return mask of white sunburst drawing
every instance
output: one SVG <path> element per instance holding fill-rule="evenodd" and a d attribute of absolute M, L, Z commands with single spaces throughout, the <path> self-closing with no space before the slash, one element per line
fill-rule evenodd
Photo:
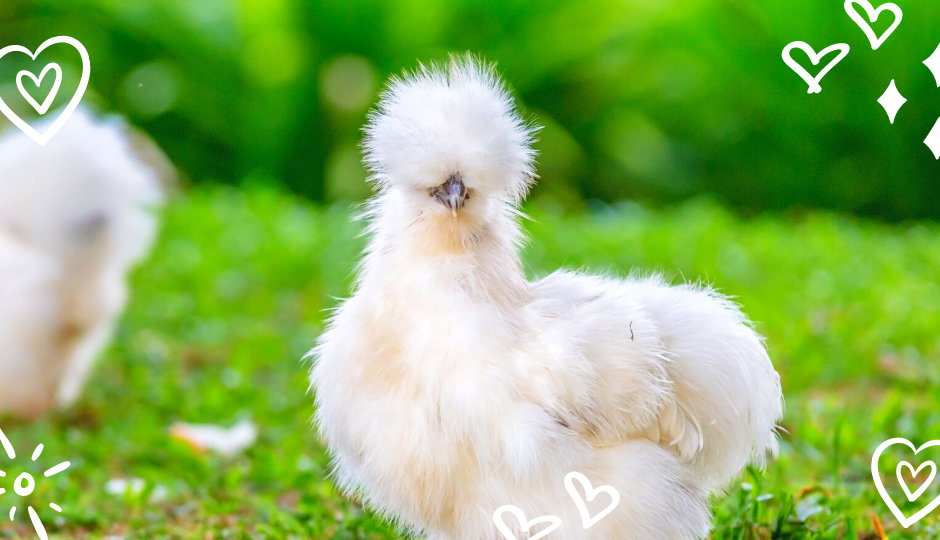
<path fill-rule="evenodd" d="M 24 472 L 15 479 L 12 490 L 22 498 L 32 494 L 35 488 L 35 479 L 28 473 Z M 48 540 L 48 536 L 40 519 L 33 507 L 27 505 L 27 512 L 37 534 L 41 540 Z M 15 459 L 16 455 L 12 445 L 4 433 L 0 429 L 0 443 L 7 455 L 11 460 Z M 70 462 L 66 461 L 54 466 L 43 473 L 47 479 L 69 468 Z M 44 447 L 42 443 L 35 448 L 31 458 L 35 462 L 40 456 Z M 13 506 L 10 511 L 9 515 L 11 522 L 15 518 L 17 507 Z M 62 512 L 61 507 L 54 503 L 49 503 L 50 508 L 57 512 Z M 6 473 L 0 469 L 0 477 L 5 477 Z M 0 495 L 5 493 L 6 489 L 0 488 Z"/>

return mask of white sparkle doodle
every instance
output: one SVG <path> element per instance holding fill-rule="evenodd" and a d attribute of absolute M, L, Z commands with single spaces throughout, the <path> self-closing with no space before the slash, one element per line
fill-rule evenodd
<path fill-rule="evenodd" d="M 933 153 L 936 159 L 940 159 L 940 119 L 939 117 L 933 128 L 932 128 L 924 142 L 930 149 Z M 923 64 L 928 67 L 936 80 L 937 86 L 940 87 L 940 44 L 927 60 L 923 60 Z"/>
<path fill-rule="evenodd" d="M 36 484 L 35 480 L 31 474 L 23 472 L 14 480 L 13 490 L 16 495 L 23 497 L 31 495 L 35 489 Z M 42 522 L 33 507 L 27 505 L 27 513 L 38 536 L 41 540 L 49 540 Z M 0 429 L 0 443 L 10 459 L 15 459 L 16 455 L 11 443 L 4 433 Z M 49 478 L 69 468 L 71 462 L 65 461 L 54 466 L 44 472 L 44 477 Z M 45 445 L 39 444 L 32 453 L 31 460 L 35 462 L 40 457 Z M 9 517 L 12 522 L 15 518 L 17 507 L 13 506 L 10 510 Z M 61 507 L 51 502 L 49 507 L 58 512 L 62 511 Z M 6 473 L 0 470 L 0 477 L 6 477 Z M 5 493 L 6 489 L 0 489 L 0 494 Z"/>
<path fill-rule="evenodd" d="M 885 110 L 888 115 L 890 123 L 893 124 L 895 120 L 897 113 L 900 109 L 908 100 L 901 95 L 896 86 L 895 80 L 892 80 L 884 94 L 877 100 Z"/>
<path fill-rule="evenodd" d="M 939 44 L 935 51 L 927 59 L 923 61 L 923 64 L 928 67 L 935 79 L 938 87 L 940 87 L 940 46 Z"/>

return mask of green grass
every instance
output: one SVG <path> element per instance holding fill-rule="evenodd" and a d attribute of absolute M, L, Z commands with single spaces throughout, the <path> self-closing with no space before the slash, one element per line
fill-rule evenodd
<path fill-rule="evenodd" d="M 0 514 L 7 515 L 10 505 L 25 506 L 9 490 L 18 466 L 37 473 L 65 458 L 73 461 L 70 470 L 52 480 L 41 479 L 30 501 L 56 537 L 194 538 L 396 538 L 393 530 L 339 494 L 325 477 L 329 462 L 311 429 L 312 403 L 302 359 L 322 328 L 325 312 L 347 293 L 350 273 L 363 242 L 345 207 L 320 208 L 265 188 L 201 188 L 176 199 L 166 210 L 162 236 L 151 258 L 133 276 L 133 297 L 113 344 L 101 362 L 78 407 L 32 425 L 8 419 L 0 424 L 19 450 L 15 467 L 4 461 Z M 622 273 L 662 271 L 674 279 L 702 279 L 736 297 L 764 335 L 782 378 L 788 402 L 781 456 L 763 472 L 750 471 L 716 505 L 716 539 L 875 538 L 869 513 L 880 515 L 891 538 L 934 538 L 940 522 L 932 516 L 903 531 L 877 496 L 868 464 L 874 447 L 891 436 L 905 436 L 918 444 L 940 433 L 940 227 L 934 224 L 890 226 L 821 214 L 793 217 L 774 215 L 745 221 L 706 201 L 693 201 L 672 209 L 652 211 L 633 205 L 597 209 L 588 215 L 564 215 L 547 204 L 529 209 L 534 219 L 525 225 L 533 238 L 524 258 L 531 274 L 543 274 L 561 265 Z M 227 425 L 250 417 L 262 429 L 258 443 L 240 457 L 228 458 L 198 454 L 167 435 L 176 420 Z M 144 492 L 120 497 L 104 492 L 107 480 L 120 477 L 145 479 Z M 35 538 L 19 510 L 16 523 L 0 525 L 0 536 Z M 28 453 L 41 441 L 46 449 L 38 463 L 28 463 Z M 48 501 L 64 508 L 61 515 L 48 510 Z"/>

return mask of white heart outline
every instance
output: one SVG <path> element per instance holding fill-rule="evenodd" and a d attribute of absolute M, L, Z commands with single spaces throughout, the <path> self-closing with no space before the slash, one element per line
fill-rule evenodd
<path fill-rule="evenodd" d="M 849 54 L 850 50 L 850 45 L 843 43 L 835 44 L 825 48 L 817 54 L 813 48 L 807 43 L 800 41 L 796 41 L 787 45 L 783 50 L 782 57 L 785 63 L 805 81 L 809 86 L 808 93 L 820 93 L 822 89 L 819 83 L 830 70 Z M 814 65 L 818 65 L 822 58 L 835 50 L 841 50 L 840 54 L 821 70 L 814 79 L 805 69 L 790 56 L 791 51 L 795 48 L 799 48 L 806 53 Z"/>
<path fill-rule="evenodd" d="M 920 465 L 916 470 L 908 461 L 901 461 L 896 468 L 896 475 L 901 486 L 909 501 L 916 501 L 930 485 L 936 476 L 937 470 L 935 463 L 928 460 Z M 926 481 L 917 489 L 912 493 L 909 489 L 901 474 L 901 468 L 906 467 L 911 471 L 913 479 L 916 478 L 922 469 L 929 466 L 931 470 Z"/>
<path fill-rule="evenodd" d="M 876 10 L 868 0 L 845 0 L 844 9 L 850 17 L 862 30 L 871 43 L 873 50 L 877 50 L 886 40 L 900 24 L 903 16 L 903 12 L 900 7 L 893 3 L 887 3 L 880 5 Z M 864 20 L 852 6 L 852 4 L 857 4 L 863 8 L 868 16 L 872 24 L 879 18 L 881 12 L 885 10 L 891 11 L 895 16 L 895 22 L 878 38 L 875 34 L 869 23 Z"/>
<path fill-rule="evenodd" d="M 910 448 L 916 454 L 929 447 L 940 446 L 940 440 L 932 440 L 917 448 L 909 441 L 903 438 L 893 438 L 884 442 L 878 447 L 873 455 L 871 468 L 874 483 L 879 493 L 889 509 L 899 521 L 904 528 L 907 528 L 921 519 L 935 509 L 940 503 L 940 495 L 910 518 L 906 518 L 888 494 L 882 482 L 878 468 L 878 460 L 883 452 L 889 447 L 895 444 L 903 444 Z"/>
<path fill-rule="evenodd" d="M 619 492 L 611 486 L 607 485 L 600 486 L 595 489 L 587 477 L 579 472 L 572 471 L 566 475 L 564 481 L 566 489 L 576 505 L 581 516 L 584 529 L 588 529 L 616 508 L 620 500 Z M 611 496 L 612 500 L 611 504 L 592 518 L 590 516 L 585 503 L 582 499 L 579 492 L 575 488 L 573 482 L 576 478 L 581 483 L 587 497 L 588 502 L 593 501 L 599 493 L 603 492 L 607 493 Z"/>
<path fill-rule="evenodd" d="M 38 78 L 31 72 L 26 70 L 20 71 L 17 75 L 16 83 L 21 95 L 31 104 L 38 114 L 43 115 L 48 111 L 60 87 L 62 79 L 62 72 L 60 66 L 53 62 L 46 65 L 40 74 Z M 22 80 L 24 76 L 29 76 L 39 88 L 43 79 L 50 69 L 54 70 L 56 74 L 56 78 L 53 87 L 41 105 L 38 104 L 22 85 Z"/>
<path fill-rule="evenodd" d="M 533 525 L 544 522 L 548 522 L 552 524 L 535 535 L 528 538 L 528 540 L 538 540 L 561 526 L 562 522 L 559 517 L 547 515 L 536 518 L 530 521 L 527 521 L 524 514 L 518 507 L 511 505 L 504 505 L 496 510 L 493 515 L 493 520 L 497 528 L 507 540 L 518 540 L 512 532 L 502 520 L 502 514 L 507 511 L 513 513 L 516 517 L 524 531 L 528 531 Z"/>
<path fill-rule="evenodd" d="M 53 124 L 42 136 L 11 110 L 0 96 L 0 111 L 15 125 L 43 147 L 54 136 L 75 110 L 82 99 L 90 78 L 90 61 L 87 51 L 82 44 L 73 38 L 66 36 L 57 36 L 49 39 L 42 43 L 34 54 L 24 47 L 17 45 L 11 45 L 0 49 L 0 58 L 11 52 L 21 52 L 26 54 L 34 60 L 43 50 L 52 45 L 63 43 L 71 45 L 79 51 L 83 64 L 81 80 L 74 96 Z"/>

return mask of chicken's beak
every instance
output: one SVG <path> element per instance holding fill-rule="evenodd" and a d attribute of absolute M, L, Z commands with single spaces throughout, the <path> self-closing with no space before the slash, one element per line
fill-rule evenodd
<path fill-rule="evenodd" d="M 444 206 L 451 210 L 452 215 L 456 218 L 468 197 L 467 190 L 459 174 L 453 174 L 448 178 L 446 182 L 436 188 L 433 194 Z"/>

